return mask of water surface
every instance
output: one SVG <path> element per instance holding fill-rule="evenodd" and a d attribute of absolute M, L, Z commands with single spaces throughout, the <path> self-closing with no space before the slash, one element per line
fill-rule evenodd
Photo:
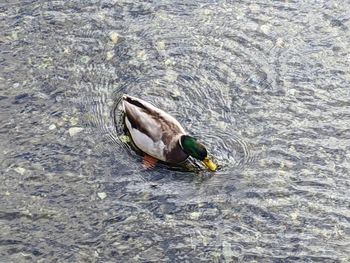
<path fill-rule="evenodd" d="M 3 262 L 347 262 L 350 257 L 350 39 L 350 5 L 348 1 L 186 1 L 130 1 L 126 0 L 72 1 L 21 0 L 0 3 L 0 159 L 1 171 L 0 198 L 0 255 Z M 141 157 L 124 142 L 120 98 L 125 93 L 145 99 L 176 117 L 189 133 L 202 140 L 221 167 L 217 173 L 207 172 L 199 166 L 172 169 L 163 165 L 147 171 L 142 166 Z"/>

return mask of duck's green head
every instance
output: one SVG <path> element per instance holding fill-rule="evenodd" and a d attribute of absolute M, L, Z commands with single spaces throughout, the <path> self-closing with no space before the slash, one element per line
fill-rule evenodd
<path fill-rule="evenodd" d="M 187 135 L 183 135 L 180 140 L 180 144 L 182 148 L 186 153 L 195 158 L 203 162 L 203 163 L 209 170 L 214 171 L 217 169 L 217 165 L 212 162 L 208 157 L 208 154 L 206 149 L 203 144 L 199 143 L 196 139 L 192 137 Z"/>

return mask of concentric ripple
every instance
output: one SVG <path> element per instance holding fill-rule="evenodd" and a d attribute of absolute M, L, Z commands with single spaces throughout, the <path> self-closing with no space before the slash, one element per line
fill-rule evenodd
<path fill-rule="evenodd" d="M 123 93 L 127 93 L 141 98 L 152 103 L 175 116 L 183 125 L 187 131 L 200 139 L 204 142 L 225 171 L 230 171 L 233 167 L 247 164 L 254 159 L 248 142 L 240 135 L 240 131 L 234 126 L 239 122 L 241 109 L 234 104 L 235 98 L 232 87 L 236 86 L 239 76 L 246 73 L 236 65 L 244 63 L 226 59 L 229 54 L 224 45 L 218 47 L 216 41 L 208 37 L 206 41 L 199 46 L 195 39 L 204 38 L 204 32 L 196 32 L 193 38 L 192 32 L 183 32 L 181 21 L 172 21 L 179 24 L 179 34 L 169 31 L 168 35 L 160 35 L 156 26 L 154 30 L 149 30 L 134 39 L 123 38 L 119 32 L 110 32 L 101 54 L 107 56 L 111 61 L 102 59 L 104 64 L 99 64 L 95 62 L 99 57 L 88 63 L 88 67 L 81 74 L 82 80 L 77 86 L 82 96 L 78 99 L 85 109 L 90 115 L 87 119 L 102 135 L 107 137 L 120 148 L 123 144 L 118 138 L 122 135 L 123 125 L 120 116 L 121 112 L 118 103 Z M 130 46 L 130 42 L 134 43 L 143 48 Z M 242 83 L 249 84 L 249 80 L 241 79 Z M 115 116 L 111 117 L 112 111 Z M 229 42 L 228 47 L 233 43 Z"/>
<path fill-rule="evenodd" d="M 148 9 L 147 5 L 136 7 L 130 4 L 128 12 L 123 7 L 123 13 L 136 12 L 139 16 L 125 16 L 129 20 L 127 36 L 124 29 L 105 33 L 103 48 L 100 52 L 100 56 L 107 56 L 107 60 L 96 56 L 91 62 L 90 70 L 85 72 L 83 78 L 93 78 L 94 84 L 82 82 L 79 86 L 87 111 L 91 111 L 90 119 L 100 132 L 110 138 L 114 144 L 123 144 L 117 139 L 119 135 L 113 131 L 111 120 L 105 118 L 111 111 L 111 105 L 115 106 L 123 93 L 127 93 L 150 102 L 175 116 L 183 125 L 188 132 L 203 141 L 222 167 L 221 172 L 230 171 L 234 167 L 246 165 L 254 159 L 247 139 L 242 136 L 239 124 L 243 116 L 241 106 L 236 103 L 240 94 L 238 94 L 241 85 L 252 85 L 257 89 L 266 88 L 267 74 L 259 70 L 255 79 L 253 75 L 258 66 L 250 63 L 255 60 L 251 53 L 250 46 L 243 46 L 240 38 L 227 36 L 226 31 L 232 31 L 231 24 L 216 25 L 221 27 L 220 34 L 225 35 L 224 41 L 211 25 L 201 26 L 204 19 L 217 19 L 211 10 L 203 8 L 197 5 L 192 5 L 195 20 L 188 21 L 182 18 L 187 14 L 176 10 L 169 12 L 163 10 L 142 12 L 140 8 Z M 116 107 L 115 117 L 117 126 L 117 132 L 121 133 L 120 108 Z M 103 75 L 104 80 L 99 80 L 99 75 Z M 94 61 L 104 62 L 100 65 Z M 139 20 L 146 22 L 143 25 Z"/>

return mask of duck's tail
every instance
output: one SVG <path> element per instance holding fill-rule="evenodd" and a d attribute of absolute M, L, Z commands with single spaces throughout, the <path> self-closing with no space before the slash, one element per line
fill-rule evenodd
<path fill-rule="evenodd" d="M 145 110 L 149 110 L 147 108 L 141 100 L 134 97 L 130 96 L 126 94 L 125 93 L 122 97 L 123 101 L 123 105 L 125 108 L 125 102 L 126 102 L 135 106 L 141 108 Z"/>

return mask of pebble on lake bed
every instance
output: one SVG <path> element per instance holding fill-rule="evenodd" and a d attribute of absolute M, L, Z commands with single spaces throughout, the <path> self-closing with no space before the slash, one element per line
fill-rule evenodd
<path fill-rule="evenodd" d="M 124 143 L 129 143 L 131 140 L 129 136 L 125 135 L 121 135 L 120 137 L 119 135 L 119 139 Z"/>
<path fill-rule="evenodd" d="M 143 61 L 147 60 L 148 57 L 146 52 L 144 51 L 146 50 L 142 50 L 137 53 L 137 58 Z"/>
<path fill-rule="evenodd" d="M 114 52 L 112 51 L 108 51 L 106 54 L 106 58 L 107 60 L 111 60 L 114 56 Z"/>
<path fill-rule="evenodd" d="M 70 127 L 68 131 L 70 136 L 72 137 L 78 134 L 79 133 L 85 129 L 81 127 L 72 127 L 71 129 Z"/>
<path fill-rule="evenodd" d="M 174 99 L 178 99 L 181 95 L 181 91 L 180 93 L 179 89 L 176 88 L 172 90 L 170 95 L 172 95 L 170 96 Z"/>
<path fill-rule="evenodd" d="M 53 130 L 57 128 L 58 127 L 54 124 L 52 124 L 49 126 L 49 130 Z"/>
<path fill-rule="evenodd" d="M 201 215 L 201 213 L 199 212 L 193 212 L 190 214 L 190 218 L 193 220 L 198 220 Z"/>
<path fill-rule="evenodd" d="M 265 34 L 268 34 L 270 31 L 271 26 L 267 24 L 265 24 L 260 27 L 261 31 Z"/>
<path fill-rule="evenodd" d="M 165 42 L 163 41 L 159 41 L 157 44 L 157 48 L 160 50 L 164 50 L 165 48 Z"/>
<path fill-rule="evenodd" d="M 27 170 L 21 167 L 18 167 L 13 170 L 22 175 L 26 172 L 26 171 Z"/>
<path fill-rule="evenodd" d="M 119 36 L 117 32 L 111 32 L 110 31 L 109 36 L 113 44 L 116 44 L 118 42 Z"/>
<path fill-rule="evenodd" d="M 69 120 L 70 124 L 73 126 L 77 125 L 79 120 L 77 117 L 71 117 Z"/>
<path fill-rule="evenodd" d="M 101 192 L 97 193 L 98 197 L 102 200 L 106 198 L 107 196 L 108 195 L 104 192 Z"/>
<path fill-rule="evenodd" d="M 166 72 L 165 79 L 169 82 L 175 82 L 177 80 L 178 76 L 177 72 L 173 70 L 167 70 Z"/>

